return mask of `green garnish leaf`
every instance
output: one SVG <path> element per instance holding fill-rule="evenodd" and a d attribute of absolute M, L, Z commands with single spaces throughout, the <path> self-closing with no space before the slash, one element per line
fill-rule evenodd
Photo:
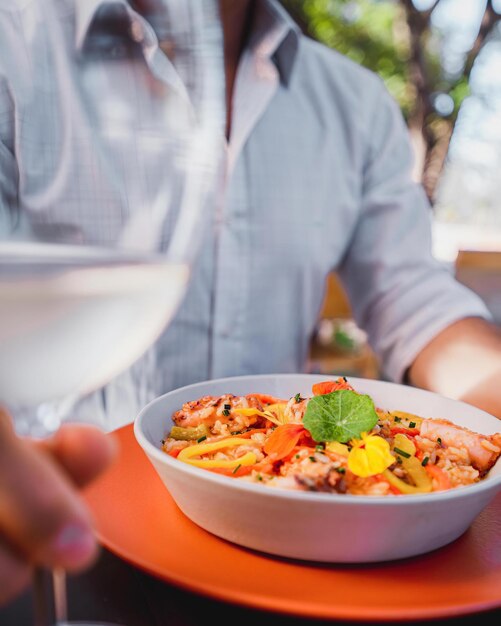
<path fill-rule="evenodd" d="M 325 394 L 312 397 L 309 401 L 303 419 L 303 425 L 308 430 L 315 441 L 338 441 L 342 443 L 348 442 L 352 439 L 360 438 L 361 432 L 368 432 L 376 425 L 378 418 L 373 401 L 370 396 L 361 394 L 350 390 L 338 390 L 329 394 Z"/>
<path fill-rule="evenodd" d="M 405 458 L 410 458 L 411 455 L 405 451 L 404 451 L 397 447 L 394 447 L 394 451 L 399 455 Z"/>

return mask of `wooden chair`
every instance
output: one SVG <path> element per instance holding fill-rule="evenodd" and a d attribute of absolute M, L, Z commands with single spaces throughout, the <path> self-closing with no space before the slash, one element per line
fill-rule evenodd
<path fill-rule="evenodd" d="M 455 264 L 455 275 L 458 280 L 478 294 L 483 300 L 491 312 L 496 323 L 501 324 L 501 250 L 460 250 L 457 256 Z"/>
<path fill-rule="evenodd" d="M 333 343 L 327 345 L 314 336 L 311 343 L 308 368 L 310 372 L 329 375 L 350 375 L 365 378 L 379 378 L 379 370 L 377 360 L 367 343 L 363 344 L 359 350 L 351 352 L 346 350 L 341 350 Z M 334 271 L 327 277 L 324 300 L 319 318 L 319 323 L 323 320 L 352 320 L 352 311 L 347 295 Z"/>

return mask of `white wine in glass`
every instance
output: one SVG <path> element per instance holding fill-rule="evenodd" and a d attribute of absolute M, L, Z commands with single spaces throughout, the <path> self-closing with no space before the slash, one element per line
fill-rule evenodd
<path fill-rule="evenodd" d="M 0 403 L 10 411 L 19 434 L 40 437 L 53 433 L 62 422 L 72 420 L 72 410 L 83 397 L 99 389 L 136 362 L 152 346 L 175 314 L 184 296 L 204 232 L 210 227 L 219 178 L 224 132 L 224 73 L 222 36 L 217 0 L 165 0 L 70 2 L 47 0 L 33 5 L 28 39 L 22 43 L 12 38 L 12 49 L 1 67 L 13 95 L 27 119 L 16 153 L 19 178 L 14 201 L 0 190 Z M 68 624 L 63 572 L 57 572 L 53 619 L 38 600 L 44 594 L 35 588 L 35 626 Z M 43 579 L 41 570 L 36 570 L 35 585 Z"/>

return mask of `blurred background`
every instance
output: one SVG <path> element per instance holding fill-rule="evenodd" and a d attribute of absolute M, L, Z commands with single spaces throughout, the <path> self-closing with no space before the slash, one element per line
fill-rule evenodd
<path fill-rule="evenodd" d="M 422 183 L 431 203 L 435 256 L 484 299 L 496 322 L 501 325 L 501 0 L 281 0 L 305 34 L 337 50 L 379 74 L 399 104 L 408 126 L 415 153 L 414 178 Z M 367 345 L 363 334 L 352 321 L 349 305 L 335 275 L 328 279 L 324 306 L 312 344 L 310 370 L 317 373 L 337 373 L 379 378 L 379 366 Z"/>

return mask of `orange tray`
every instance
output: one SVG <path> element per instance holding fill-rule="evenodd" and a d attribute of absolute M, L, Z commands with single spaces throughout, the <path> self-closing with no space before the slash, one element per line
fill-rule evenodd
<path fill-rule="evenodd" d="M 484 511 L 464 535 L 448 546 L 419 557 L 380 564 L 358 565 L 321 564 L 283 559 L 248 550 L 216 537 L 194 524 L 179 510 L 134 437 L 132 427 L 128 425 L 110 434 L 120 443 L 119 459 L 108 472 L 84 492 L 95 518 L 98 537 L 103 545 L 124 560 L 155 576 L 181 588 L 222 601 L 272 612 L 312 618 L 378 621 L 422 620 L 471 614 L 501 607 L 501 493 Z"/>

